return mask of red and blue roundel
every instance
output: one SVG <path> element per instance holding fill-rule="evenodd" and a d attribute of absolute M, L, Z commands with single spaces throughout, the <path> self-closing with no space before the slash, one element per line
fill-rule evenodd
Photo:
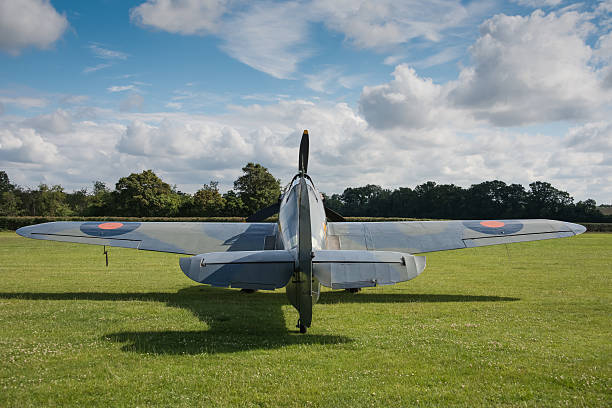
<path fill-rule="evenodd" d="M 97 237 L 111 237 L 121 235 L 136 230 L 141 224 L 138 222 L 86 222 L 80 225 L 80 230 L 85 234 Z"/>
<path fill-rule="evenodd" d="M 477 232 L 492 235 L 507 235 L 516 233 L 522 229 L 524 225 L 520 222 L 515 220 L 509 221 L 487 220 L 485 221 L 464 221 L 463 224 L 466 227 Z"/>

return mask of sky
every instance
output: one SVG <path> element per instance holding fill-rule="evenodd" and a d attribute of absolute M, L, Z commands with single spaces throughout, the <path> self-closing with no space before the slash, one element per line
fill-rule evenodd
<path fill-rule="evenodd" d="M 375 183 L 385 188 L 410 187 L 429 181 L 467 186 L 490 179 L 526 185 L 536 180 L 546 181 L 571 194 L 576 201 L 591 198 L 602 204 L 612 204 L 612 0 L 577 2 L 558 0 L 461 1 L 445 0 L 314 0 L 290 1 L 198 0 L 0 0 L 0 166 L 17 185 L 35 188 L 39 183 L 60 184 L 68 191 L 84 188 L 99 180 L 111 187 L 123 176 L 149 169 L 180 190 L 191 194 L 210 181 L 218 181 L 222 191 L 229 190 L 247 162 L 259 162 L 286 184 L 297 170 L 299 140 L 304 128 L 310 131 L 309 172 L 320 191 L 339 194 L 346 188 Z"/>

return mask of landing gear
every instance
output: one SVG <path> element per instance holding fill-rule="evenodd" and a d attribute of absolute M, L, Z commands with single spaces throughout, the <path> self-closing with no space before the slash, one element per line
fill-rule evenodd
<path fill-rule="evenodd" d="M 345 291 L 351 293 L 357 293 L 361 291 L 361 288 L 346 288 Z"/>
<path fill-rule="evenodd" d="M 299 328 L 300 333 L 304 334 L 305 332 L 306 334 L 307 330 L 306 326 L 301 323 L 300 319 L 298 319 L 298 323 L 297 323 L 296 327 Z"/>

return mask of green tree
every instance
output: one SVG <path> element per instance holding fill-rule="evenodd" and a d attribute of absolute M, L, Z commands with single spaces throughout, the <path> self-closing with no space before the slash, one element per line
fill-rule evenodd
<path fill-rule="evenodd" d="M 537 181 L 529 184 L 530 188 L 527 199 L 527 215 L 531 218 L 550 218 L 563 216 L 567 212 L 566 209 L 573 204 L 573 198 L 566 192 L 557 189 L 547 182 Z"/>
<path fill-rule="evenodd" d="M 32 215 L 47 216 L 64 216 L 73 215 L 66 201 L 66 195 L 61 185 L 55 185 L 50 187 L 46 184 L 40 183 L 37 190 L 30 191 L 32 202 Z"/>
<path fill-rule="evenodd" d="M 21 200 L 14 190 L 15 190 L 15 186 L 11 184 L 8 176 L 5 171 L 0 171 L 0 216 L 12 216 L 19 215 L 20 211 L 21 204 Z"/>
<path fill-rule="evenodd" d="M 234 182 L 234 187 L 245 206 L 249 214 L 254 213 L 260 209 L 273 204 L 278 200 L 280 193 L 280 180 L 275 178 L 266 168 L 259 164 L 249 163 L 241 169 L 245 173 Z"/>
<path fill-rule="evenodd" d="M 230 217 L 241 217 L 249 215 L 249 213 L 240 196 L 238 196 L 234 190 L 230 190 L 222 196 L 223 197 L 225 204 L 222 215 Z"/>
<path fill-rule="evenodd" d="M 20 215 L 21 211 L 20 209 L 21 205 L 21 199 L 12 191 L 5 191 L 0 193 L 0 216 L 13 216 Z"/>
<path fill-rule="evenodd" d="M 0 193 L 8 192 L 13 190 L 14 186 L 10 183 L 9 177 L 5 171 L 0 171 Z"/>
<path fill-rule="evenodd" d="M 146 170 L 141 173 L 133 173 L 126 177 L 120 178 L 113 193 L 114 197 L 114 202 L 117 215 L 130 216 L 174 216 L 178 211 L 180 200 L 177 194 L 172 189 L 170 185 L 164 182 L 151 170 Z"/>
<path fill-rule="evenodd" d="M 198 212 L 198 215 L 209 216 L 219 216 L 223 213 L 225 206 L 225 200 L 218 190 L 218 182 L 212 180 L 209 184 L 204 184 L 203 187 L 196 192 L 193 197 L 193 203 L 195 208 Z"/>
<path fill-rule="evenodd" d="M 94 181 L 92 195 L 89 196 L 88 205 L 85 214 L 89 216 L 117 215 L 113 205 L 113 196 L 110 190 L 103 181 Z"/>
<path fill-rule="evenodd" d="M 74 214 L 79 215 L 85 215 L 89 204 L 90 198 L 87 192 L 87 188 L 81 188 L 83 189 L 73 191 L 73 193 L 66 195 L 66 201 L 69 207 Z"/>

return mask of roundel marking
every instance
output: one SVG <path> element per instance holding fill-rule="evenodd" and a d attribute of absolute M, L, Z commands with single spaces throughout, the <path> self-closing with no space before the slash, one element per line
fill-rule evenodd
<path fill-rule="evenodd" d="M 98 228 L 105 230 L 111 230 L 120 228 L 125 224 L 118 222 L 109 222 L 107 223 L 103 223 L 98 225 Z"/>
<path fill-rule="evenodd" d="M 483 221 L 479 223 L 485 227 L 496 228 L 502 227 L 506 224 L 504 222 L 498 221 Z"/>
<path fill-rule="evenodd" d="M 510 222 L 499 221 L 495 220 L 477 221 L 464 221 L 463 224 L 466 228 L 483 234 L 492 235 L 507 235 L 514 234 L 520 231 L 523 227 L 523 223 L 517 220 L 513 220 Z"/>
<path fill-rule="evenodd" d="M 119 222 L 85 222 L 80 225 L 80 231 L 87 235 L 97 237 L 111 237 L 121 235 L 135 230 L 142 224 L 138 222 L 127 222 L 123 223 Z"/>

